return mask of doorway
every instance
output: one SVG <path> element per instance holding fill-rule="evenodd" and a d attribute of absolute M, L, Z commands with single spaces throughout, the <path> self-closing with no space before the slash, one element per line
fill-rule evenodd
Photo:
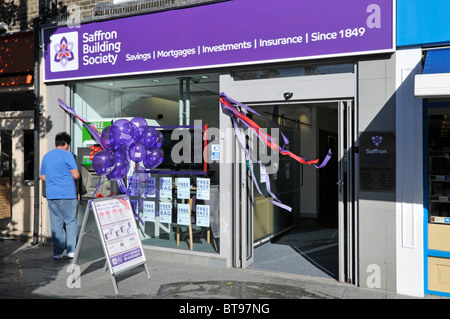
<path fill-rule="evenodd" d="M 0 118 L 0 229 L 0 234 L 8 236 L 29 236 L 32 231 L 33 219 L 32 215 L 34 200 L 34 146 L 33 119 L 33 111 L 24 111 L 18 116 L 11 116 L 11 112 L 4 112 L 5 116 Z"/>
<path fill-rule="evenodd" d="M 269 186 L 264 176 L 264 169 L 258 164 L 253 163 L 254 177 L 258 186 L 254 185 L 253 177 L 248 174 L 246 180 L 240 180 L 247 183 L 246 192 L 249 202 L 246 207 L 246 230 L 253 233 L 253 247 L 246 250 L 248 256 L 253 257 L 245 264 L 249 267 L 314 276 L 326 277 L 341 281 L 351 282 L 353 277 L 354 263 L 353 231 L 354 227 L 352 156 L 353 116 L 352 101 L 333 101 L 316 103 L 269 103 L 247 104 L 262 116 L 252 119 L 274 137 L 274 129 L 278 128 L 290 142 L 284 148 L 299 156 L 310 160 L 318 158 L 321 163 L 330 149 L 333 155 L 325 167 L 317 169 L 312 165 L 305 165 L 288 156 L 280 155 L 278 159 L 273 158 L 279 169 L 269 174 Z M 292 208 L 291 212 L 272 204 L 267 198 L 269 189 L 284 204 Z M 257 154 L 269 154 L 271 150 L 262 150 L 265 146 L 253 143 L 250 135 L 248 144 L 257 149 Z M 275 135 L 281 146 L 283 138 Z M 273 168 L 273 161 L 265 168 Z M 245 175 L 241 165 L 241 177 Z"/>

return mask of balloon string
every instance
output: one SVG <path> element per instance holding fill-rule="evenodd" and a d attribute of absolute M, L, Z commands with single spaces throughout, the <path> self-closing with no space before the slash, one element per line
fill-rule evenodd
<path fill-rule="evenodd" d="M 97 192 L 102 184 L 106 182 L 106 178 L 102 183 L 103 178 L 102 177 L 99 181 L 99 182 L 96 189 L 93 194 L 91 198 L 89 200 L 87 204 L 89 208 L 94 198 L 95 197 L 96 197 Z"/>

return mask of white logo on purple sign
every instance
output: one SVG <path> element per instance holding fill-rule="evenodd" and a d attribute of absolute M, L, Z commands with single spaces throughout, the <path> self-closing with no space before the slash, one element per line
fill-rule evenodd
<path fill-rule="evenodd" d="M 52 72 L 58 72 L 65 71 L 78 70 L 78 66 L 79 68 L 77 53 L 78 55 L 78 32 L 75 31 L 66 33 L 56 34 L 51 37 L 50 50 L 51 60 L 50 67 Z"/>

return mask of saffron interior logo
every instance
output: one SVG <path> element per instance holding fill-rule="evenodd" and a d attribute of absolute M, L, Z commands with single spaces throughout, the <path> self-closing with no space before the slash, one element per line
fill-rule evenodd
<path fill-rule="evenodd" d="M 377 136 L 372 136 L 371 139 L 372 139 L 372 143 L 377 147 L 381 144 L 382 144 L 383 138 L 383 136 L 381 136 L 375 135 Z"/>
<path fill-rule="evenodd" d="M 77 70 L 79 68 L 78 57 L 78 31 L 73 31 L 75 32 L 70 32 L 58 34 L 53 35 L 50 39 L 50 54 L 51 58 L 50 63 L 50 68 L 52 72 L 57 72 Z"/>

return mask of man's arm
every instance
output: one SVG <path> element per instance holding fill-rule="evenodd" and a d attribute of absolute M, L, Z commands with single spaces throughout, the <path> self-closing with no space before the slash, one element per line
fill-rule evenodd
<path fill-rule="evenodd" d="M 79 169 L 72 169 L 71 171 L 72 177 L 76 180 L 80 178 L 80 174 L 78 170 Z"/>
<path fill-rule="evenodd" d="M 40 180 L 45 181 L 46 181 L 45 176 L 46 175 L 40 175 Z"/>

